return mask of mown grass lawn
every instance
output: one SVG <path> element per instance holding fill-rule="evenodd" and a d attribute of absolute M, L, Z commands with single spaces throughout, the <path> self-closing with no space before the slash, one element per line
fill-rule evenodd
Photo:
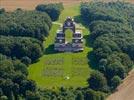
<path fill-rule="evenodd" d="M 91 69 L 90 68 L 88 64 L 87 54 L 92 50 L 87 44 L 86 40 L 89 34 L 89 31 L 81 25 L 80 26 L 79 28 L 81 28 L 83 32 L 84 38 L 84 50 L 83 52 L 75 53 L 58 53 L 54 52 L 53 47 L 54 42 L 57 29 L 60 27 L 58 24 L 53 24 L 50 34 L 44 43 L 45 48 L 46 50 L 44 55 L 40 58 L 38 62 L 30 65 L 29 70 L 29 74 L 28 78 L 36 81 L 37 85 L 42 88 L 46 88 L 50 89 L 54 87 L 59 87 L 63 86 L 68 87 L 82 87 L 87 86 L 87 81 L 86 81 L 90 74 Z M 72 16 L 70 17 L 78 16 L 79 14 L 79 5 L 69 5 L 71 6 L 66 6 L 59 19 L 57 22 L 58 23 L 63 23 L 67 16 Z M 68 78 L 70 79 L 67 79 Z"/>

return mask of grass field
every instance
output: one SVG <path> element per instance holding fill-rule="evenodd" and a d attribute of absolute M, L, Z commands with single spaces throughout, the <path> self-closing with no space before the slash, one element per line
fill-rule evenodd
<path fill-rule="evenodd" d="M 78 27 L 82 29 L 84 37 L 84 50 L 83 52 L 75 53 L 55 53 L 53 49 L 54 40 L 56 33 L 57 30 L 60 26 L 56 23 L 60 23 L 64 22 L 65 18 L 68 16 L 73 16 L 71 17 L 78 16 L 79 14 L 79 5 L 74 5 L 76 6 L 71 5 L 73 6 L 65 6 L 65 8 L 62 13 L 58 21 L 54 23 L 50 32 L 50 34 L 44 43 L 46 50 L 44 55 L 40 58 L 38 62 L 31 65 L 30 64 L 29 71 L 29 79 L 31 79 L 35 80 L 38 86 L 42 88 L 44 87 L 47 88 L 51 89 L 51 88 L 64 86 L 67 87 L 83 87 L 87 85 L 87 83 L 86 81 L 90 74 L 91 69 L 90 68 L 88 64 L 88 61 L 87 56 L 88 52 L 92 50 L 92 48 L 89 48 L 87 43 L 86 42 L 87 36 L 89 35 L 89 31 L 81 25 L 77 25 L 80 26 Z M 71 79 L 66 79 L 68 77 Z"/>

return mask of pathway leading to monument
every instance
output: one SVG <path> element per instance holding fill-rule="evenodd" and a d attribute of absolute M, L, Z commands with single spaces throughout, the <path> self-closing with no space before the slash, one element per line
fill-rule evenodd
<path fill-rule="evenodd" d="M 90 49 L 86 41 L 88 37 L 89 33 L 88 29 L 84 28 L 85 27 L 80 24 L 78 24 L 79 27 L 77 28 L 81 28 L 83 32 L 84 40 L 84 50 L 83 52 L 75 53 L 68 53 L 70 52 L 62 53 L 57 53 L 55 52 L 53 47 L 57 29 L 59 29 L 60 25 L 60 23 L 63 23 L 67 16 L 72 16 L 70 17 L 78 16 L 79 14 L 79 5 L 73 5 L 71 6 L 65 6 L 65 8 L 60 17 L 58 21 L 53 23 L 52 30 L 51 28 L 50 34 L 44 43 L 44 45 L 46 49 L 45 54 L 40 58 L 38 62 L 31 65 L 30 64 L 29 71 L 29 78 L 35 80 L 38 86 L 43 88 L 48 88 L 50 89 L 54 87 L 59 87 L 63 86 L 68 87 L 82 87 L 87 86 L 87 81 L 86 81 L 90 74 L 90 70 L 91 70 L 88 64 L 88 60 L 87 57 L 88 53 L 93 49 L 91 47 Z"/>

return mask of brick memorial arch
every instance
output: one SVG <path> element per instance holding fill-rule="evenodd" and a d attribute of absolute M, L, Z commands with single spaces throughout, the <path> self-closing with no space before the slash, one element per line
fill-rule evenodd
<path fill-rule="evenodd" d="M 71 18 L 69 16 L 65 21 L 63 25 L 63 32 L 64 34 L 66 30 L 69 29 L 73 31 L 74 34 L 75 32 L 75 24 Z"/>
<path fill-rule="evenodd" d="M 71 17 L 67 17 L 67 18 L 64 23 L 61 29 L 57 30 L 57 34 L 55 40 L 54 49 L 57 51 L 74 52 L 83 51 L 83 38 L 81 30 L 76 30 L 76 27 L 74 22 L 72 18 Z M 72 42 L 69 42 L 65 40 L 65 31 L 68 29 L 72 30 L 73 34 L 72 35 Z"/>

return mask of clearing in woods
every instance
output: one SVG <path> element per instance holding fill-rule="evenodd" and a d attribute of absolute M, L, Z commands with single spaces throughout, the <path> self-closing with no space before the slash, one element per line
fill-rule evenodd
<path fill-rule="evenodd" d="M 64 6 L 64 9 L 58 21 L 53 23 L 52 30 L 51 28 L 50 34 L 47 38 L 45 42 L 44 40 L 45 53 L 39 60 L 38 62 L 31 65 L 30 66 L 28 69 L 29 70 L 29 74 L 28 78 L 31 79 L 35 80 L 38 86 L 42 88 L 49 88 L 65 86 L 66 87 L 82 87 L 87 86 L 87 78 L 89 77 L 91 69 L 90 69 L 88 60 L 87 56 L 89 52 L 89 51 L 93 50 L 91 49 L 86 41 L 88 37 L 89 33 L 88 29 L 85 28 L 82 24 L 78 24 L 77 27 L 81 29 L 83 31 L 84 41 L 84 50 L 83 52 L 75 53 L 55 53 L 53 49 L 54 42 L 57 29 L 61 26 L 59 25 L 62 24 L 66 18 L 67 16 L 76 17 L 74 16 L 79 16 L 80 12 L 79 11 L 80 2 L 83 1 L 88 1 L 86 0 L 56 0 L 11 0 L 1 0 L 0 6 L 4 8 L 8 11 L 12 11 L 18 8 L 21 8 L 27 10 L 33 10 L 38 4 L 54 2 L 63 2 Z M 67 36 L 69 31 L 67 31 L 66 34 Z"/>
<path fill-rule="evenodd" d="M 88 60 L 87 56 L 90 50 L 91 52 L 92 48 L 88 47 L 88 45 L 86 41 L 90 31 L 80 24 L 77 25 L 77 27 L 81 29 L 83 31 L 84 39 L 84 50 L 83 52 L 75 53 L 68 53 L 70 52 L 62 53 L 55 53 L 53 47 L 57 29 L 59 28 L 61 23 L 63 23 L 67 16 L 69 16 L 74 17 L 79 15 L 79 4 L 78 4 L 74 6 L 65 6 L 65 7 L 58 21 L 53 23 L 52 30 L 51 28 L 50 34 L 44 43 L 45 48 L 46 50 L 44 55 L 40 58 L 38 62 L 31 65 L 30 64 L 29 71 L 29 79 L 31 79 L 35 80 L 38 86 L 48 88 L 59 87 L 63 86 L 68 87 L 82 87 L 87 86 L 87 81 L 86 81 L 90 74 L 91 69 L 90 68 L 88 64 Z M 67 31 L 66 34 L 67 36 L 70 31 Z"/>
<path fill-rule="evenodd" d="M 45 88 L 43 87 L 48 88 L 64 86 L 71 87 L 69 86 L 76 87 L 81 86 L 85 86 L 87 85 L 86 80 L 89 76 L 91 70 L 89 66 L 88 67 L 87 56 L 88 52 L 92 50 L 92 48 L 89 48 L 87 43 L 86 41 L 89 34 L 87 29 L 82 27 L 82 25 L 80 25 L 82 28 L 84 34 L 83 34 L 85 38 L 85 43 L 84 52 L 80 53 L 56 53 L 58 54 L 53 53 L 53 47 L 54 39 L 56 31 L 59 27 L 59 24 L 57 23 L 63 23 L 64 19 L 65 21 L 66 16 L 74 16 L 72 17 L 79 15 L 79 3 L 82 1 L 92 1 L 90 0 L 0 0 L 0 7 L 2 7 L 6 9 L 8 11 L 12 11 L 16 9 L 16 8 L 20 8 L 29 10 L 33 10 L 38 4 L 54 2 L 63 2 L 63 3 L 65 6 L 65 8 L 60 17 L 58 21 L 59 22 L 54 23 L 52 28 L 50 32 L 50 35 L 44 43 L 45 47 L 47 50 L 47 54 L 44 54 L 37 63 L 33 64 L 29 67 L 29 78 L 35 80 L 40 87 Z M 129 75 L 118 88 L 117 91 L 108 97 L 108 100 L 133 100 L 134 96 L 134 71 L 131 71 Z M 134 3 L 134 0 L 126 0 L 124 1 L 129 1 L 133 3 Z M 71 79 L 67 80 L 68 76 Z"/>

